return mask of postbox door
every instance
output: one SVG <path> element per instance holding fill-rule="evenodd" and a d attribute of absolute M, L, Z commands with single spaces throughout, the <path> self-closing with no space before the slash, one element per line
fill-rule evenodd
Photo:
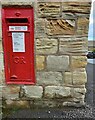
<path fill-rule="evenodd" d="M 32 78 L 31 73 L 32 75 L 31 67 L 33 60 L 32 62 L 31 55 L 31 43 L 29 37 L 30 36 L 28 31 L 27 33 L 24 32 L 12 32 L 10 33 L 9 31 L 8 35 L 9 33 L 8 38 L 8 47 L 9 45 L 8 49 L 9 47 L 8 58 L 9 63 L 10 75 L 10 80 L 15 81 L 15 80 L 18 81 L 16 80 L 21 81 L 31 81 L 31 76 Z"/>

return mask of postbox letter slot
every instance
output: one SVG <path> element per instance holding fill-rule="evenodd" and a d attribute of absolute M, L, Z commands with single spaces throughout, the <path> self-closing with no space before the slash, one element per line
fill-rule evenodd
<path fill-rule="evenodd" d="M 12 18 L 7 18 L 7 22 L 10 23 L 28 23 L 28 19 L 26 18 L 14 18 L 10 19 Z"/>

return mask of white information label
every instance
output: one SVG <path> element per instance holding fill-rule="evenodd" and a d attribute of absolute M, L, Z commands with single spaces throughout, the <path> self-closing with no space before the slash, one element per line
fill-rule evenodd
<path fill-rule="evenodd" d="M 28 29 L 28 27 L 26 26 L 9 26 L 9 31 L 27 31 Z"/>
<path fill-rule="evenodd" d="M 12 32 L 12 38 L 13 48 L 13 52 L 25 52 L 25 43 L 24 36 L 24 32 Z"/>

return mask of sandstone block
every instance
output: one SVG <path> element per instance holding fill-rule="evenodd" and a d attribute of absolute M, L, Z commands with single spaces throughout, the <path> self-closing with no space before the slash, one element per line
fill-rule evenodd
<path fill-rule="evenodd" d="M 48 98 L 61 98 L 70 96 L 71 94 L 70 90 L 72 90 L 68 87 L 58 86 L 48 86 L 46 87 L 45 88 L 45 97 Z"/>
<path fill-rule="evenodd" d="M 87 76 L 86 71 L 82 72 L 79 72 L 75 71 L 77 72 L 73 72 L 73 84 L 76 85 L 84 85 L 87 81 Z"/>
<path fill-rule="evenodd" d="M 48 70 L 59 71 L 64 71 L 68 69 L 69 63 L 69 56 L 64 56 L 66 55 L 60 56 L 56 56 L 50 55 L 52 56 L 48 56 L 47 59 L 47 68 Z"/>
<path fill-rule="evenodd" d="M 0 86 L 0 101 L 2 101 L 2 86 Z"/>
<path fill-rule="evenodd" d="M 60 16 L 60 5 L 62 5 L 58 2 L 38 2 L 38 16 L 43 17 L 54 16 L 52 17 L 56 16 Z"/>
<path fill-rule="evenodd" d="M 39 38 L 41 39 L 37 39 L 36 43 L 37 47 L 36 45 L 36 50 L 37 54 L 55 54 L 56 53 L 58 48 L 58 44 L 57 39 L 54 39 L 50 38 L 52 39 L 46 38 Z"/>
<path fill-rule="evenodd" d="M 36 58 L 36 69 L 39 70 L 43 70 L 45 67 L 45 58 L 46 57 L 42 56 L 37 55 Z"/>
<path fill-rule="evenodd" d="M 35 100 L 33 105 L 31 102 L 30 104 L 32 108 L 34 104 L 34 108 L 39 108 L 37 109 L 41 108 L 45 108 L 56 107 L 56 101 L 47 99 L 43 99 L 39 100 Z"/>
<path fill-rule="evenodd" d="M 4 86 L 2 89 L 2 96 L 6 99 L 17 99 L 19 97 L 20 87 L 18 86 L 14 86 L 10 85 L 8 86 Z"/>
<path fill-rule="evenodd" d="M 47 34 L 50 35 L 73 35 L 75 32 L 75 20 L 74 19 L 72 20 L 58 19 L 48 19 L 46 25 Z"/>
<path fill-rule="evenodd" d="M 87 38 L 85 37 L 79 37 L 81 38 L 73 37 L 63 37 L 65 38 L 60 38 L 59 43 L 59 50 L 60 54 L 76 55 L 85 55 L 85 52 L 87 52 Z"/>
<path fill-rule="evenodd" d="M 45 19 L 38 18 L 40 19 L 37 18 L 36 22 L 35 20 L 35 37 L 42 36 L 42 38 L 45 34 Z"/>
<path fill-rule="evenodd" d="M 77 102 L 65 102 L 64 101 L 63 106 L 70 106 L 79 108 L 80 107 L 85 106 L 85 103 L 83 102 L 75 103 Z"/>
<path fill-rule="evenodd" d="M 72 56 L 71 59 L 71 66 L 73 69 L 80 68 L 85 68 L 85 67 L 87 63 L 87 57 L 85 56 Z"/>
<path fill-rule="evenodd" d="M 49 71 L 51 72 L 38 72 L 37 75 L 37 84 L 42 85 L 61 85 L 63 82 L 62 78 L 62 74 L 59 72 L 55 72 Z"/>
<path fill-rule="evenodd" d="M 73 76 L 73 73 L 69 72 L 65 72 L 64 75 L 64 83 L 67 85 L 72 85 L 73 83 L 73 79 L 72 81 L 73 77 L 72 79 Z"/>
<path fill-rule="evenodd" d="M 68 12 L 68 11 L 72 13 L 78 13 L 85 14 L 89 14 L 90 13 L 90 9 L 91 3 L 87 1 L 85 2 L 81 1 L 77 2 L 79 1 L 72 1 L 66 2 L 66 1 L 62 3 L 63 8 L 62 6 L 63 10 L 63 12 L 66 11 L 64 12 Z"/>
<path fill-rule="evenodd" d="M 5 80 L 4 73 L 1 69 L 0 72 L 0 86 L 4 85 L 5 84 Z"/>
<path fill-rule="evenodd" d="M 4 54 L 0 53 L 0 70 L 1 72 L 4 68 L 4 64 L 3 55 Z"/>
<path fill-rule="evenodd" d="M 84 99 L 85 98 L 86 88 L 72 88 L 71 93 L 73 98 L 82 99 Z"/>
<path fill-rule="evenodd" d="M 62 14 L 63 18 L 68 19 L 74 19 L 76 17 L 74 13 L 68 12 L 62 12 Z"/>
<path fill-rule="evenodd" d="M 30 102 L 26 101 L 22 100 L 24 101 L 20 100 L 18 101 L 6 100 L 6 107 L 9 108 L 14 108 L 12 107 L 19 108 L 30 108 L 29 103 Z"/>
<path fill-rule="evenodd" d="M 43 93 L 43 89 L 42 86 L 25 86 L 24 90 L 25 89 L 26 98 L 27 97 L 36 99 L 37 98 L 42 98 Z"/>
<path fill-rule="evenodd" d="M 3 0 L 5 1 L 1 1 L 1 3 L 3 6 L 14 5 L 32 5 L 32 1 L 30 0 L 24 1 L 26 0 L 15 0 L 17 1 L 13 0 Z"/>
<path fill-rule="evenodd" d="M 77 25 L 77 34 L 82 35 L 88 34 L 89 21 L 89 19 L 87 18 L 78 18 Z"/>

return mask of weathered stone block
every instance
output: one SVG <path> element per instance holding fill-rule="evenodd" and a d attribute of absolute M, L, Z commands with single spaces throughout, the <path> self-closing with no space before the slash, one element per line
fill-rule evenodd
<path fill-rule="evenodd" d="M 79 99 L 81 99 L 86 98 L 84 97 L 86 92 L 86 88 L 72 88 L 71 92 L 72 96 L 73 97 Z"/>
<path fill-rule="evenodd" d="M 59 72 L 53 72 L 49 71 L 51 72 L 38 72 L 37 75 L 37 84 L 42 85 L 61 85 L 63 82 L 62 78 L 62 74 Z"/>
<path fill-rule="evenodd" d="M 36 69 L 39 70 L 43 70 L 45 67 L 45 58 L 46 57 L 42 56 L 37 55 L 36 58 Z"/>
<path fill-rule="evenodd" d="M 62 6 L 63 10 L 63 12 L 66 11 L 64 12 L 78 13 L 85 14 L 89 14 L 90 12 L 90 10 L 91 2 L 86 1 L 86 2 L 81 1 L 77 2 L 79 1 L 73 2 L 75 1 L 67 2 L 66 1 L 62 3 L 63 8 Z"/>
<path fill-rule="evenodd" d="M 0 86 L 4 85 L 5 83 L 4 71 L 2 69 L 0 72 Z"/>
<path fill-rule="evenodd" d="M 33 1 L 29 0 L 25 1 L 26 0 L 15 0 L 17 1 L 13 0 L 3 0 L 5 1 L 1 1 L 1 3 L 3 6 L 16 5 L 33 5 Z"/>
<path fill-rule="evenodd" d="M 0 86 L 0 100 L 2 100 L 2 86 Z"/>
<path fill-rule="evenodd" d="M 58 2 L 38 2 L 38 16 L 42 17 L 53 16 L 53 17 L 56 16 L 60 16 L 60 5 L 62 5 Z"/>
<path fill-rule="evenodd" d="M 35 37 L 41 37 L 45 36 L 45 30 L 46 32 L 45 27 L 45 19 L 38 18 L 40 19 L 37 18 L 36 22 L 35 20 Z"/>
<path fill-rule="evenodd" d="M 86 71 L 82 72 L 81 72 L 75 71 L 77 72 L 73 72 L 73 84 L 76 85 L 84 85 L 87 81 L 87 76 Z"/>
<path fill-rule="evenodd" d="M 88 34 L 89 21 L 89 19 L 88 18 L 80 17 L 82 18 L 78 18 L 77 25 L 77 34 L 82 35 Z"/>
<path fill-rule="evenodd" d="M 73 77 L 73 73 L 71 72 L 65 72 L 64 75 L 64 83 L 67 85 L 72 85 L 73 83 L 73 79 L 72 81 Z"/>
<path fill-rule="evenodd" d="M 66 55 L 62 56 L 56 56 L 50 55 L 52 56 L 48 56 L 47 59 L 47 68 L 48 70 L 59 71 L 64 71 L 68 69 L 69 63 L 69 56 L 64 56 Z"/>
<path fill-rule="evenodd" d="M 86 105 L 85 104 L 85 103 L 80 101 L 79 103 L 73 102 L 64 102 L 63 104 L 64 108 L 66 106 L 70 106 L 79 108 Z"/>
<path fill-rule="evenodd" d="M 47 19 L 46 30 L 47 30 L 47 34 L 50 35 L 73 35 L 75 32 L 75 20 L 73 19 L 69 20 L 61 19 Z"/>
<path fill-rule="evenodd" d="M 14 108 L 12 107 L 17 108 L 30 108 L 29 101 L 20 100 L 18 101 L 6 100 L 6 107 L 9 108 Z"/>
<path fill-rule="evenodd" d="M 60 54 L 76 55 L 85 55 L 85 52 L 87 52 L 87 41 L 86 43 L 87 39 L 86 37 L 79 37 L 81 38 L 73 37 L 69 37 L 71 38 L 68 37 L 66 38 L 60 38 L 59 43 L 59 50 Z"/>
<path fill-rule="evenodd" d="M 34 104 L 34 108 L 39 108 L 37 109 L 41 108 L 45 108 L 56 107 L 56 101 L 47 99 L 43 99 L 39 100 L 35 100 L 33 105 L 31 102 L 30 104 L 32 108 Z"/>
<path fill-rule="evenodd" d="M 71 59 L 71 67 L 74 69 L 81 68 L 85 68 L 85 67 L 87 63 L 87 57 L 85 56 L 72 56 Z"/>
<path fill-rule="evenodd" d="M 48 98 L 58 98 L 69 97 L 71 94 L 70 90 L 72 90 L 68 87 L 58 86 L 48 86 L 46 87 L 45 88 L 45 97 Z"/>
<path fill-rule="evenodd" d="M 58 48 L 58 44 L 57 39 L 54 39 L 50 38 L 52 39 L 44 38 L 39 38 L 41 39 L 37 39 L 36 44 L 36 53 L 39 54 L 55 54 L 56 53 Z"/>
<path fill-rule="evenodd" d="M 76 18 L 75 14 L 70 12 L 62 12 L 62 15 L 64 19 L 72 19 Z"/>
<path fill-rule="evenodd" d="M 32 98 L 36 98 L 34 99 L 38 98 L 42 98 L 43 94 L 43 90 L 42 86 L 26 86 L 24 87 L 25 91 L 26 97 Z"/>
<path fill-rule="evenodd" d="M 9 85 L 10 86 L 6 86 L 2 87 L 2 96 L 6 99 L 17 99 L 19 97 L 20 87 L 19 86 L 15 86 Z"/>

